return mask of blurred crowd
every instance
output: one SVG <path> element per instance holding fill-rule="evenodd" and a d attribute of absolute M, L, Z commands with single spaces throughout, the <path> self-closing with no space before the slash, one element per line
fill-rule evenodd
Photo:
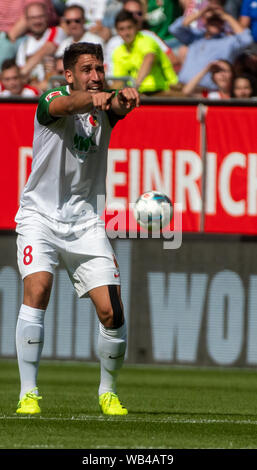
<path fill-rule="evenodd" d="M 210 99 L 253 98 L 257 97 L 257 0 L 65 0 L 0 0 L 0 96 L 16 96 L 29 97 L 38 96 L 48 89 L 65 84 L 65 80 L 62 59 L 65 48 L 74 42 L 85 42 L 100 43 L 103 48 L 105 60 L 106 86 L 110 88 L 118 88 L 125 85 L 134 86 L 145 96 L 206 97 Z"/>

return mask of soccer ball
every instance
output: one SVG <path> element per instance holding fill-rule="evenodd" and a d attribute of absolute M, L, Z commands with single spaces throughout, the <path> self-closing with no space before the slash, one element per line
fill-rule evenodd
<path fill-rule="evenodd" d="M 160 231 L 168 225 L 173 215 L 173 206 L 171 201 L 168 196 L 161 192 L 157 191 L 149 191 L 139 196 L 135 203 L 134 208 L 134 214 L 135 218 L 140 226 L 149 231 L 153 232 Z"/>

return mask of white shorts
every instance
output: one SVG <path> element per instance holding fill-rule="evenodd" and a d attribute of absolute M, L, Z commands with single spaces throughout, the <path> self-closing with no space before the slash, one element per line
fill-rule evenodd
<path fill-rule="evenodd" d="M 112 248 L 106 234 L 103 222 L 89 221 L 82 223 L 63 223 L 47 219 L 43 216 L 33 212 L 32 215 L 25 215 L 17 225 L 16 230 L 18 234 L 17 241 L 17 257 L 19 269 L 23 280 L 28 275 L 36 272 L 45 271 L 49 272 L 53 274 L 61 259 L 63 260 L 70 278 L 79 297 L 87 296 L 88 292 L 92 289 L 104 285 L 120 285 L 120 274 L 118 265 Z"/>

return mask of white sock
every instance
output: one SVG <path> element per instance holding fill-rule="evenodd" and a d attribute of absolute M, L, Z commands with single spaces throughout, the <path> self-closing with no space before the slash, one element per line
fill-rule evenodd
<path fill-rule="evenodd" d="M 99 396 L 104 393 L 109 392 L 117 393 L 116 390 L 116 382 L 118 373 L 123 364 L 126 349 L 127 331 L 125 322 L 120 328 L 115 329 L 111 328 L 106 328 L 99 322 L 98 350 L 100 361 L 101 376 L 99 390 L 98 389 Z"/>
<path fill-rule="evenodd" d="M 37 380 L 38 368 L 44 341 L 44 317 L 45 311 L 27 306 L 23 304 L 20 309 L 16 329 L 16 345 L 21 387 L 20 392 L 20 400 L 24 394 L 37 386 Z"/>

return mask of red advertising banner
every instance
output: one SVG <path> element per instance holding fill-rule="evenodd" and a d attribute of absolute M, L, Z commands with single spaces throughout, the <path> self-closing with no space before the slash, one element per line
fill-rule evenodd
<path fill-rule="evenodd" d="M 123 122 L 118 124 L 112 134 L 109 156 L 107 186 L 107 221 L 110 208 L 128 210 L 129 203 L 134 203 L 140 194 L 152 190 L 161 190 L 174 202 L 181 202 L 183 206 L 182 219 L 183 231 L 199 231 L 200 225 L 201 201 L 200 183 L 201 177 L 201 160 L 199 154 L 199 123 L 197 119 L 197 106 L 161 106 L 141 106 L 126 117 Z M 136 223 L 131 216 L 129 226 L 132 231 Z"/>
<path fill-rule="evenodd" d="M 206 119 L 207 152 L 206 159 L 206 187 L 205 210 L 205 232 L 257 234 L 257 144 L 256 133 L 257 109 L 244 107 L 209 107 L 207 112 Z"/>
<path fill-rule="evenodd" d="M 31 103 L 22 104 L 10 103 L 0 103 L 1 152 L 0 194 L 1 205 L 0 224 L 0 229 L 10 230 L 15 228 L 14 218 L 18 208 L 19 195 L 22 190 L 30 172 L 31 167 L 34 120 L 36 105 Z"/>
<path fill-rule="evenodd" d="M 228 233 L 257 234 L 257 142 L 255 136 L 257 110 L 253 107 L 208 106 L 206 120 L 207 154 L 202 158 L 200 145 L 201 129 L 198 119 L 198 107 L 190 104 L 181 106 L 173 105 L 143 105 L 131 113 L 114 128 L 111 140 L 108 161 L 106 227 L 111 230 L 115 229 L 116 213 L 124 214 L 119 230 L 137 230 L 137 225 L 133 215 L 129 217 L 129 204 L 134 203 L 139 195 L 152 189 L 162 190 L 175 203 L 180 203 L 182 208 L 182 230 L 189 232 L 199 232 L 202 227 L 202 210 L 205 208 L 204 231 L 211 233 Z M 36 103 L 11 103 L 1 102 L 0 107 L 0 116 L 2 151 L 2 170 L 0 176 L 0 195 L 1 201 L 0 230 L 13 230 L 15 226 L 14 218 L 18 207 L 19 197 L 31 170 L 33 130 L 33 125 Z M 204 205 L 202 201 L 202 175 L 205 177 Z"/>
<path fill-rule="evenodd" d="M 106 216 L 107 228 L 113 229 L 112 220 L 118 210 L 128 215 L 129 202 L 135 202 L 140 193 L 154 189 L 159 189 L 166 193 L 172 201 L 184 199 L 183 228 L 188 231 L 198 231 L 200 216 L 200 178 L 201 174 L 199 159 L 199 126 L 196 116 L 197 110 L 195 106 L 178 107 L 160 106 L 142 106 L 126 117 L 123 121 L 119 122 L 113 131 L 110 145 L 107 182 L 107 211 Z M 27 180 L 31 167 L 33 131 L 33 121 L 36 108 L 36 104 L 1 103 L 0 108 L 0 122 L 2 133 L 3 166 L 1 176 L 0 195 L 3 205 L 1 213 L 0 224 L 1 229 L 11 229 L 15 227 L 14 219 L 18 206 L 19 196 Z M 123 217 L 123 221 L 118 230 L 128 230 L 128 217 Z M 130 219 L 130 230 L 136 229 L 136 222 L 132 215 Z M 193 193 L 198 195 L 197 201 Z M 194 187 L 189 190 L 193 183 Z"/>

